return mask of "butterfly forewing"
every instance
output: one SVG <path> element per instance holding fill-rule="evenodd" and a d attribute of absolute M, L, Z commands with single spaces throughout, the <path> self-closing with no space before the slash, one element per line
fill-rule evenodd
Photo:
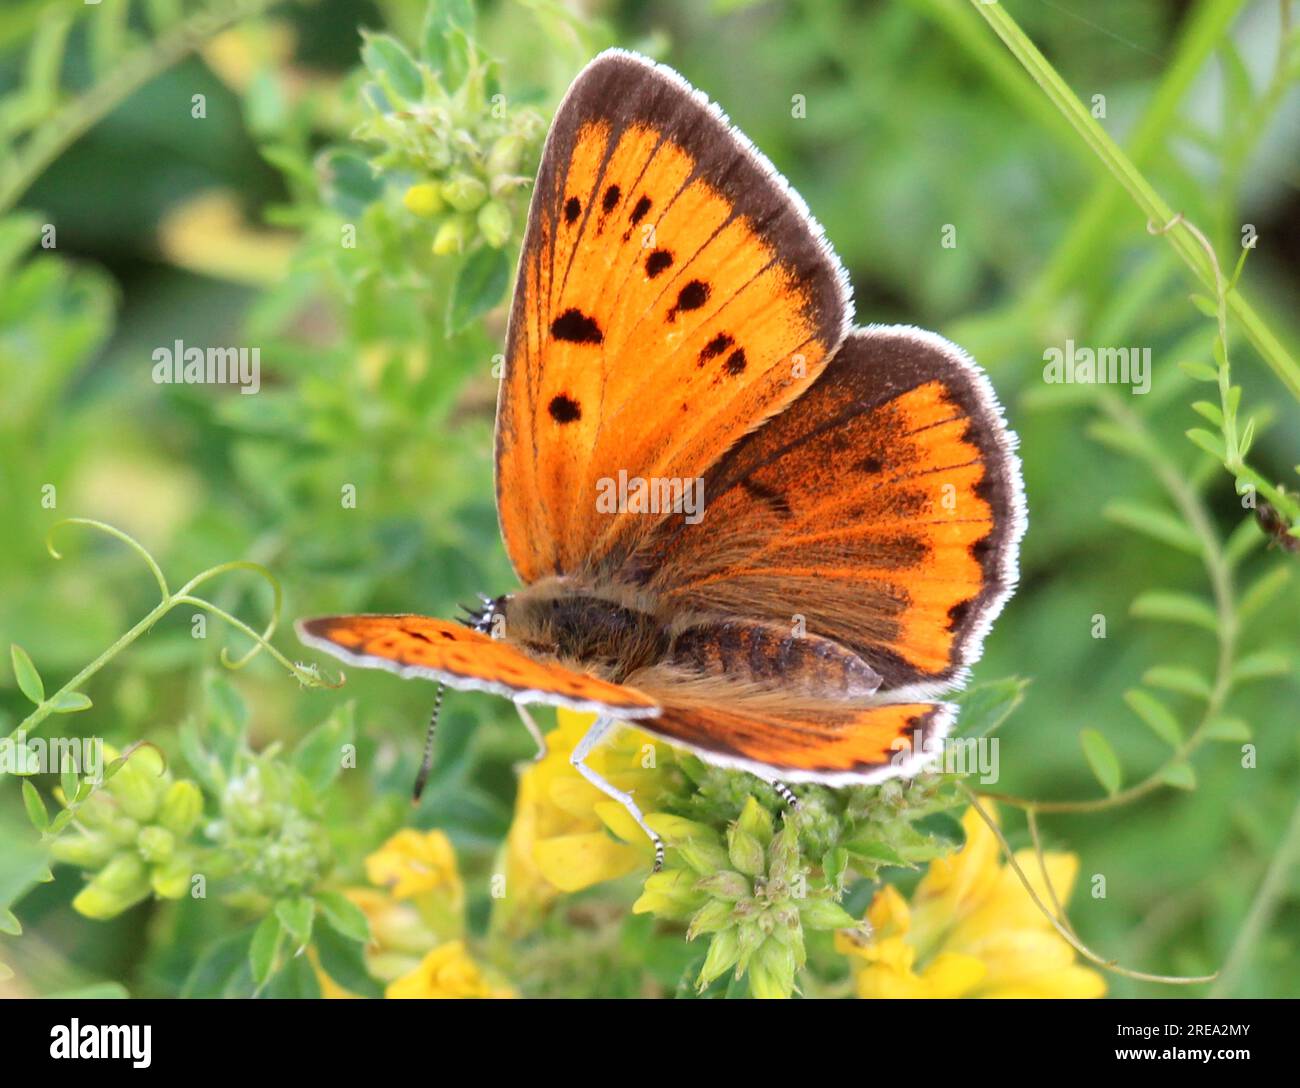
<path fill-rule="evenodd" d="M 819 229 L 781 178 L 713 106 L 672 71 L 617 50 L 599 57 L 579 76 L 556 115 L 541 164 L 520 264 L 497 420 L 497 497 L 503 537 L 521 580 L 588 570 L 627 555 L 653 521 L 642 514 L 597 509 L 601 483 L 624 477 L 652 481 L 694 481 L 736 440 L 793 401 L 816 377 L 845 333 L 851 314 L 845 276 Z"/>

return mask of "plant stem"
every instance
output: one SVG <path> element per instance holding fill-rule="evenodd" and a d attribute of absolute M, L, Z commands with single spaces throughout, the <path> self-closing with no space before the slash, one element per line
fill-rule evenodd
<path fill-rule="evenodd" d="M 1267 870 L 1242 927 L 1232 945 L 1218 982 L 1210 992 L 1209 997 L 1226 997 L 1231 995 L 1240 974 L 1244 970 L 1258 938 L 1270 921 L 1286 891 L 1286 879 L 1292 867 L 1300 861 L 1300 800 L 1294 809 L 1286 832 Z"/>
<path fill-rule="evenodd" d="M 243 19 L 260 14 L 276 0 L 233 0 L 226 11 L 206 10 L 196 13 L 129 55 L 102 80 L 73 99 L 44 123 L 18 150 L 0 186 L 0 216 L 9 211 L 43 172 L 71 145 L 136 91 L 196 49 L 216 34 Z"/>
<path fill-rule="evenodd" d="M 1061 77 L 1000 4 L 970 0 L 979 14 L 985 19 L 1094 154 L 1126 190 L 1153 228 L 1163 228 L 1173 223 L 1177 215 L 1089 112 Z M 1292 394 L 1300 401 L 1300 366 L 1238 290 L 1234 287 L 1228 294 L 1228 308 L 1265 361 Z M 1214 268 L 1192 233 L 1185 229 L 1168 229 L 1165 234 L 1177 254 L 1207 290 L 1216 290 Z"/>

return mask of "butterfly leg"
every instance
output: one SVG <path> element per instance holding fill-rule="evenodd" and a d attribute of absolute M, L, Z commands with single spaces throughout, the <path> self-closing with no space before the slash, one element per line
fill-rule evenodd
<path fill-rule="evenodd" d="M 778 781 L 774 781 L 770 783 L 774 790 L 789 809 L 793 811 L 797 811 L 799 807 L 799 798 L 783 783 Z"/>
<path fill-rule="evenodd" d="M 544 736 L 528 710 L 523 704 L 515 703 L 515 707 L 525 727 L 536 744 L 538 749 L 532 761 L 537 762 L 544 758 L 549 750 Z"/>
<path fill-rule="evenodd" d="M 657 833 L 650 828 L 631 796 L 616 789 L 583 761 L 618 721 L 613 717 L 601 715 L 584 736 L 570 756 L 570 762 L 586 780 L 625 808 L 653 843 L 655 853 L 654 872 L 662 870 L 665 850 L 663 841 Z"/>

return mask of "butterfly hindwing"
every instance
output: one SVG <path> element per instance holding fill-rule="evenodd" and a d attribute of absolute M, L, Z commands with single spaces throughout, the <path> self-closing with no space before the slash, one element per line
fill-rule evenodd
<path fill-rule="evenodd" d="M 635 719 L 656 712 L 655 700 L 634 689 L 607 682 L 552 662 L 536 660 L 503 640 L 495 639 L 459 624 L 419 615 L 355 615 L 324 617 L 300 621 L 296 627 L 301 641 L 357 666 L 390 670 L 403 676 L 438 680 L 461 690 L 485 690 L 520 703 L 543 703 Z"/>
<path fill-rule="evenodd" d="M 795 782 L 813 781 L 831 785 L 866 784 L 912 774 L 932 755 L 935 745 L 947 734 L 954 712 L 949 704 L 907 703 L 868 706 L 828 705 L 776 708 L 744 697 L 715 702 L 674 700 L 673 692 L 664 692 L 659 716 L 636 723 L 639 727 L 692 749 L 706 762 L 747 770 L 765 779 Z"/>
<path fill-rule="evenodd" d="M 508 553 L 522 582 L 589 569 L 628 552 L 653 521 L 645 515 L 598 511 L 596 498 L 603 479 L 694 480 L 725 450 L 759 423 L 791 403 L 817 377 L 849 326 L 852 308 L 843 270 L 798 197 L 720 112 L 672 71 L 632 54 L 612 50 L 596 58 L 576 80 L 554 118 L 539 172 L 519 268 L 497 415 L 496 481 L 500 521 Z"/>
<path fill-rule="evenodd" d="M 1025 523 L 1015 443 L 984 375 L 958 348 L 934 334 L 906 327 L 875 327 L 852 332 L 813 389 L 730 451 L 706 476 L 707 516 L 695 525 L 677 516 L 661 525 L 625 570 L 626 579 L 675 609 L 722 613 L 791 625 L 797 619 L 809 633 L 831 639 L 862 657 L 882 678 L 880 690 L 899 699 L 928 697 L 961 681 L 966 666 L 977 658 L 984 633 L 1015 585 L 1018 543 Z"/>

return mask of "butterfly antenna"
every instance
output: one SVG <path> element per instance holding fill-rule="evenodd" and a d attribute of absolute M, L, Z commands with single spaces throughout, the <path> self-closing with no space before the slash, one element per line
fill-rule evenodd
<path fill-rule="evenodd" d="M 412 804 L 418 803 L 429 778 L 432 766 L 433 752 L 436 729 L 444 694 L 445 684 L 439 682 L 433 708 L 427 730 L 421 765 L 413 789 Z"/>

